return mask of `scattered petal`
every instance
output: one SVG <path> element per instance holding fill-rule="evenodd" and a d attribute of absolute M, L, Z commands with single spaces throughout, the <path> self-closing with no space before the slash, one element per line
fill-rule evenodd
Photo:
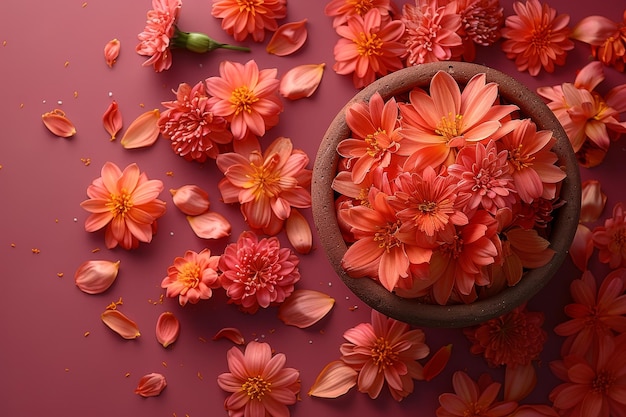
<path fill-rule="evenodd" d="M 241 332 L 236 328 L 228 327 L 220 330 L 213 336 L 213 340 L 217 340 L 225 338 L 231 341 L 237 345 L 241 345 L 245 344 L 245 340 Z"/>
<path fill-rule="evenodd" d="M 210 205 L 208 193 L 196 185 L 186 185 L 176 189 L 170 189 L 174 204 L 186 215 L 195 216 L 202 214 L 208 211 Z"/>
<path fill-rule="evenodd" d="M 104 54 L 105 60 L 108 66 L 112 68 L 114 64 L 115 64 L 120 52 L 121 44 L 118 39 L 114 39 L 106 43 L 104 50 Z"/>
<path fill-rule="evenodd" d="M 121 141 L 122 146 L 127 149 L 132 149 L 146 147 L 153 145 L 158 137 L 159 133 L 158 121 L 160 116 L 160 112 L 157 108 L 140 115 L 130 124 Z"/>
<path fill-rule="evenodd" d="M 342 361 L 334 361 L 327 364 L 320 373 L 308 393 L 309 396 L 324 398 L 336 398 L 348 392 L 352 387 L 356 385 L 358 373 L 355 369 L 347 365 Z"/>
<path fill-rule="evenodd" d="M 301 48 L 306 41 L 308 34 L 306 26 L 307 19 L 296 22 L 292 22 L 284 24 L 277 29 L 268 43 L 266 49 L 267 52 L 278 56 L 286 56 L 295 52 Z"/>
<path fill-rule="evenodd" d="M 218 239 L 231 235 L 231 224 L 225 217 L 218 213 L 214 212 L 206 212 L 197 216 L 187 216 L 187 219 L 192 229 L 197 236 L 204 239 Z"/>
<path fill-rule="evenodd" d="M 325 67 L 324 63 L 319 64 L 306 64 L 297 66 L 287 71 L 281 79 L 279 90 L 281 96 L 291 100 L 309 97 L 316 91 L 321 82 Z"/>
<path fill-rule="evenodd" d="M 294 291 L 290 297 L 286 299 L 284 303 L 280 305 L 278 312 L 278 316 L 285 324 L 294 326 L 300 328 L 306 328 L 316 323 L 324 317 L 331 310 L 335 303 L 335 299 L 326 294 L 312 290 L 301 289 Z"/>
<path fill-rule="evenodd" d="M 582 183 L 582 195 L 581 206 L 580 221 L 584 223 L 589 222 L 594 222 L 599 219 L 604 209 L 607 198 L 606 194 L 602 192 L 600 182 L 596 180 L 587 180 Z"/>
<path fill-rule="evenodd" d="M 570 257 L 575 266 L 582 271 L 586 271 L 589 259 L 593 253 L 594 247 L 592 236 L 592 231 L 586 226 L 582 224 L 578 224 L 574 238 L 569 251 Z"/>
<path fill-rule="evenodd" d="M 292 208 L 290 215 L 285 223 L 285 231 L 291 244 L 298 253 L 305 254 L 309 253 L 312 247 L 312 232 L 309 223 L 301 213 L 297 210 Z"/>
<path fill-rule="evenodd" d="M 165 348 L 174 343 L 177 339 L 180 333 L 180 324 L 179 320 L 175 317 L 173 313 L 169 312 L 164 312 L 158 317 L 156 325 L 156 337 L 158 342 Z"/>
<path fill-rule="evenodd" d="M 112 140 L 116 139 L 116 136 L 122 127 L 122 116 L 117 103 L 115 100 L 113 100 L 103 115 L 103 125 L 105 129 L 110 135 Z"/>
<path fill-rule="evenodd" d="M 429 360 L 423 367 L 423 375 L 425 381 L 429 381 L 441 373 L 447 364 L 450 358 L 452 349 L 452 344 L 448 344 L 440 348 Z"/>
<path fill-rule="evenodd" d="M 76 134 L 76 129 L 73 123 L 68 119 L 63 111 L 59 109 L 54 109 L 53 111 L 44 113 L 42 116 L 42 120 L 47 129 L 51 132 L 57 136 L 67 138 L 72 136 Z"/>
<path fill-rule="evenodd" d="M 506 366 L 505 374 L 504 393 L 504 401 L 520 401 L 527 397 L 533 390 L 537 383 L 537 378 L 536 371 L 532 362 L 528 363 L 530 364 L 514 366 Z"/>
<path fill-rule="evenodd" d="M 115 262 L 104 260 L 89 260 L 80 265 L 75 274 L 75 282 L 79 289 L 84 292 L 90 294 L 98 294 L 107 290 L 114 282 L 118 274 L 120 261 Z"/>
<path fill-rule="evenodd" d="M 139 395 L 146 397 L 151 397 L 158 396 L 163 390 L 167 385 L 165 377 L 161 374 L 157 373 L 151 373 L 143 376 L 140 380 L 137 387 L 134 392 Z"/>
<path fill-rule="evenodd" d="M 137 324 L 118 310 L 107 309 L 102 313 L 101 318 L 105 325 L 125 339 L 134 339 L 140 336 L 140 333 Z"/>

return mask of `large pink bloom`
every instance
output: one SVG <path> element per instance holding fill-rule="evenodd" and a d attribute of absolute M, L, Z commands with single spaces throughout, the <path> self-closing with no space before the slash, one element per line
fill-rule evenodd
<path fill-rule="evenodd" d="M 185 83 L 181 83 L 176 92 L 176 100 L 161 103 L 167 109 L 162 112 L 158 121 L 159 129 L 164 136 L 171 141 L 171 146 L 174 152 L 187 160 L 192 160 L 203 162 L 208 158 L 215 159 L 219 153 L 219 145 L 227 144 L 232 141 L 232 135 L 228 129 L 226 120 L 222 117 L 214 115 L 203 82 L 201 82 L 192 87 Z"/>
<path fill-rule="evenodd" d="M 283 109 L 283 104 L 279 95 L 279 87 L 280 81 L 277 77 L 277 69 L 266 69 L 260 70 L 253 59 L 244 64 L 222 60 L 219 67 L 220 76 L 216 76 L 206 79 L 206 85 L 207 93 L 211 95 L 212 107 L 214 115 L 223 117 L 230 122 L 230 128 L 235 140 L 243 140 L 263 136 L 268 129 L 276 125 L 279 120 L 279 115 Z"/>
<path fill-rule="evenodd" d="M 85 222 L 85 231 L 92 232 L 105 228 L 105 241 L 107 248 L 113 248 L 119 245 L 125 249 L 136 248 L 140 242 L 149 243 L 156 228 L 156 220 L 165 213 L 165 202 L 157 198 L 163 188 L 163 183 L 159 180 L 149 180 L 145 173 L 141 173 L 139 167 L 135 164 L 131 164 L 121 171 L 118 166 L 111 162 L 106 162 L 102 168 L 100 177 L 94 180 L 87 190 L 88 200 L 81 202 L 81 207 L 91 213 Z"/>
<path fill-rule="evenodd" d="M 256 234 L 248 231 L 241 234 L 236 242 L 227 246 L 219 261 L 219 268 L 222 272 L 221 282 L 226 291 L 231 303 L 239 305 L 241 310 L 252 314 L 256 312 L 259 307 L 264 308 L 281 303 L 294 291 L 294 285 L 300 278 L 300 273 L 298 267 L 299 259 L 289 248 L 281 248 L 280 243 L 276 237 L 265 238 L 259 240 Z"/>
<path fill-rule="evenodd" d="M 429 348 L 425 343 L 425 336 L 422 330 L 418 329 L 411 330 L 408 325 L 387 317 L 372 309 L 371 318 L 371 323 L 362 323 L 344 332 L 344 338 L 348 341 L 340 346 L 342 355 L 341 360 L 359 372 L 357 382 L 359 391 L 366 393 L 373 399 L 378 397 L 386 381 L 394 399 L 398 401 L 410 394 L 414 388 L 414 379 L 419 380 L 423 379 L 423 367 L 417 360 L 424 358 L 429 354 Z"/>
<path fill-rule="evenodd" d="M 379 8 L 373 8 L 362 17 L 356 13 L 348 17 L 347 24 L 336 28 L 337 34 L 341 36 L 334 48 L 335 63 L 333 68 L 337 73 L 342 75 L 353 74 L 353 83 L 356 88 L 361 88 L 373 82 L 377 76 L 382 76 L 399 69 L 403 66 L 401 59 L 406 50 L 400 40 L 404 32 L 404 24 L 398 20 L 383 19 Z"/>
<path fill-rule="evenodd" d="M 308 189 L 311 179 L 311 170 L 305 168 L 309 161 L 308 157 L 303 151 L 294 149 L 291 140 L 280 136 L 262 153 L 256 150 L 246 157 L 237 153 L 230 153 L 220 154 L 216 160 L 218 168 L 223 172 L 225 177 L 218 184 L 224 203 L 239 203 L 243 214 L 248 224 L 254 229 L 264 230 L 268 235 L 275 235 L 280 231 L 285 220 L 290 216 L 292 207 L 301 208 L 307 208 L 311 206 L 311 196 Z"/>
<path fill-rule="evenodd" d="M 140 42 L 136 48 L 136 53 L 150 57 L 142 64 L 145 66 L 153 65 L 155 71 L 159 72 L 169 69 L 172 63 L 172 57 L 170 51 L 170 41 L 174 37 L 176 29 L 176 23 L 182 4 L 182 0 L 152 0 L 152 10 L 148 11 L 147 16 L 146 26 L 143 32 L 138 35 Z"/>
<path fill-rule="evenodd" d="M 212 290 L 221 287 L 217 272 L 220 256 L 211 256 L 210 249 L 205 249 L 198 253 L 190 250 L 185 253 L 183 257 L 176 257 L 173 264 L 167 268 L 168 275 L 161 281 L 161 287 L 166 289 L 166 295 L 169 297 L 179 297 L 179 302 L 182 307 L 188 302 L 195 304 L 201 299 L 209 299 L 212 295 Z"/>
<path fill-rule="evenodd" d="M 233 347 L 227 352 L 228 372 L 220 374 L 217 378 L 218 386 L 229 394 L 224 404 L 229 416 L 234 417 L 263 417 L 267 416 L 282 417 L 288 417 L 290 413 L 287 405 L 295 404 L 300 390 L 299 371 L 293 368 L 285 367 L 287 357 L 282 353 L 272 354 L 272 349 L 269 344 L 250 341 L 243 352 L 237 347 Z"/>
<path fill-rule="evenodd" d="M 275 32 L 278 27 L 277 20 L 284 18 L 287 12 L 286 5 L 286 0 L 250 0 L 243 2 L 240 0 L 213 0 L 212 11 L 212 16 L 222 19 L 222 29 L 234 37 L 236 41 L 244 41 L 250 34 L 255 42 L 261 42 L 264 40 L 266 31 Z"/>

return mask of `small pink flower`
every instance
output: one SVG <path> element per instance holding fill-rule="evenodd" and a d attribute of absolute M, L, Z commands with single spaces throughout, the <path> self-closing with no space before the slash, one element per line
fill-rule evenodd
<path fill-rule="evenodd" d="M 206 79 L 206 90 L 212 97 L 210 103 L 214 116 L 223 117 L 230 123 L 230 128 L 235 140 L 243 140 L 263 136 L 268 129 L 276 125 L 279 120 L 279 115 L 283 110 L 283 105 L 279 93 L 280 81 L 277 77 L 277 69 L 266 69 L 260 70 L 253 59 L 244 64 L 227 61 L 221 61 L 219 68 L 220 75 Z"/>
<path fill-rule="evenodd" d="M 223 117 L 215 115 L 212 108 L 212 103 L 206 91 L 204 82 L 199 82 L 193 87 L 185 83 L 180 84 L 176 92 L 176 100 L 160 103 L 167 108 L 162 112 L 158 121 L 159 128 L 164 137 L 170 140 L 173 152 L 188 160 L 203 162 L 208 158 L 215 159 L 220 151 L 219 146 L 229 144 L 232 140 L 232 135 L 227 128 L 227 121 Z"/>
<path fill-rule="evenodd" d="M 300 273 L 298 267 L 299 259 L 289 248 L 281 248 L 280 243 L 276 237 L 264 238 L 259 240 L 255 233 L 247 231 L 241 234 L 236 242 L 228 245 L 219 261 L 219 268 L 222 272 L 221 278 L 221 284 L 226 291 L 231 303 L 237 304 L 242 311 L 252 314 L 256 313 L 258 309 L 280 304 L 294 291 L 294 284 L 300 280 Z"/>
<path fill-rule="evenodd" d="M 606 219 L 604 225 L 594 228 L 592 232 L 592 237 L 595 247 L 599 249 L 599 256 L 600 262 L 608 264 L 612 268 L 626 267 L 626 215 L 621 202 L 614 205 L 613 214 L 611 218 Z"/>
<path fill-rule="evenodd" d="M 252 341 L 246 347 L 244 353 L 237 347 L 232 347 L 227 353 L 228 372 L 218 375 L 217 382 L 220 388 L 229 394 L 225 401 L 224 406 L 230 416 L 277 416 L 288 417 L 290 413 L 287 406 L 295 404 L 300 390 L 299 371 L 293 368 L 285 367 L 286 357 L 283 353 L 272 354 L 272 350 L 269 344 Z"/>
<path fill-rule="evenodd" d="M 209 299 L 212 295 L 212 290 L 220 287 L 219 277 L 217 272 L 218 268 L 219 256 L 211 256 L 210 249 L 205 249 L 198 253 L 190 250 L 185 253 L 184 257 L 176 257 L 173 264 L 168 267 L 168 276 L 163 279 L 161 283 L 161 287 L 166 289 L 166 295 L 169 297 L 178 297 L 180 305 L 183 306 L 188 302 L 195 304 L 201 299 Z"/>
<path fill-rule="evenodd" d="M 243 41 L 250 35 L 255 42 L 262 42 L 265 38 L 266 31 L 275 32 L 278 27 L 277 21 L 286 17 L 287 10 L 286 6 L 287 0 L 270 0 L 242 2 L 238 0 L 213 0 L 212 11 L 212 16 L 222 20 L 221 27 L 237 41 Z"/>

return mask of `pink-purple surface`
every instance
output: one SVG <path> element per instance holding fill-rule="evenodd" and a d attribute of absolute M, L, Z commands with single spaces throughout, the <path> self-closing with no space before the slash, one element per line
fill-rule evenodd
<path fill-rule="evenodd" d="M 286 103 L 279 125 L 269 131 L 262 144 L 286 135 L 313 160 L 323 132 L 344 102 L 356 93 L 350 78 L 332 72 L 335 33 L 320 1 L 289 0 L 286 22 L 308 19 L 309 40 L 301 51 L 287 58 L 266 54 L 264 44 L 246 43 L 254 50 L 249 54 L 220 50 L 204 56 L 175 50 L 172 69 L 161 74 L 141 65 L 145 59 L 134 52 L 138 34 L 143 28 L 150 1 L 28 0 L 3 3 L 0 9 L 0 150 L 2 209 L 0 220 L 0 276 L 4 298 L 0 305 L 0 374 L 4 384 L 0 394 L 0 414 L 7 416 L 178 416 L 227 415 L 222 406 L 226 395 L 216 384 L 217 375 L 227 370 L 226 353 L 233 345 L 226 340 L 212 341 L 212 336 L 223 327 L 239 327 L 246 339 L 265 341 L 287 356 L 287 365 L 301 370 L 301 400 L 290 408 L 293 416 L 432 416 L 438 405 L 437 395 L 451 390 L 451 374 L 457 369 L 467 370 L 473 378 L 486 371 L 502 381 L 502 371 L 489 369 L 481 357 L 472 356 L 460 330 L 423 329 L 433 351 L 448 343 L 454 344 L 452 360 L 445 372 L 431 382 L 416 382 L 415 392 L 399 404 L 385 391 L 375 402 L 354 389 L 337 400 L 311 398 L 306 395 L 323 365 L 338 358 L 343 331 L 369 319 L 369 309 L 348 292 L 327 261 L 315 234 L 313 253 L 300 257 L 302 278 L 297 287 L 324 291 L 337 300 L 332 313 L 312 328 L 301 330 L 280 323 L 274 307 L 251 316 L 239 312 L 220 291 L 210 300 L 182 308 L 173 298 L 158 302 L 163 292 L 159 285 L 173 259 L 189 249 L 198 251 L 207 246 L 217 255 L 246 228 L 238 209 L 221 204 L 216 184 L 222 175 L 211 161 L 204 164 L 190 163 L 174 155 L 167 141 L 160 139 L 151 149 L 124 150 L 118 141 L 110 141 L 100 118 L 113 98 L 119 103 L 126 127 L 137 115 L 175 97 L 171 91 L 182 82 L 193 84 L 217 73 L 220 60 L 243 62 L 254 58 L 261 68 L 277 68 L 280 76 L 297 64 L 327 63 L 323 81 L 313 98 Z M 87 213 L 78 206 L 86 197 L 85 191 L 107 160 L 123 166 L 135 161 L 149 177 L 164 181 L 165 190 L 193 183 L 209 191 L 213 209 L 227 216 L 233 224 L 233 236 L 222 241 L 206 241 L 195 237 L 183 215 L 174 207 L 166 190 L 160 197 L 170 206 L 152 243 L 131 251 L 105 249 L 102 233 L 86 233 L 83 226 Z M 548 286 L 529 303 L 529 310 L 545 310 L 549 340 L 540 360 L 540 383 L 527 402 L 545 402 L 550 389 L 557 383 L 546 364 L 558 357 L 561 340 L 551 329 L 564 318 L 563 307 L 569 300 L 568 283 L 581 274 L 568 261 Z M 497 46 L 479 52 L 476 62 L 494 67 L 519 79 L 531 88 L 571 81 L 589 57 L 589 46 L 578 43 L 567 59 L 567 66 L 534 78 L 518 71 Z M 121 260 L 119 279 L 106 293 L 94 296 L 83 294 L 74 284 L 73 273 L 85 259 Z M 606 216 L 616 202 L 624 200 L 623 178 L 624 140 L 614 143 L 602 166 L 582 172 L 583 179 L 600 179 L 608 196 Z M 211 15 L 211 1 L 184 0 L 179 25 L 183 30 L 204 32 L 222 42 L 233 42 Z M 550 0 L 548 4 L 571 16 L 572 25 L 588 14 L 604 15 L 618 22 L 625 3 L 615 0 L 589 2 Z M 99 316 L 108 304 L 122 298 L 121 310 L 138 323 L 142 334 L 137 340 L 125 341 L 103 325 Z M 180 339 L 167 350 L 158 344 L 153 333 L 157 316 L 163 311 L 173 311 L 182 324 Z M 71 140 L 53 137 L 41 123 L 41 113 L 60 107 L 76 125 L 78 132 Z M 152 372 L 164 373 L 169 385 L 159 397 L 145 399 L 133 393 L 140 376 Z M 115 68 L 107 68 L 103 56 L 104 43 L 116 37 L 121 41 L 122 51 Z M 608 68 L 600 92 L 626 81 L 624 75 Z M 594 262 L 594 272 L 601 277 L 607 270 Z M 511 1 L 503 0 L 506 16 L 512 13 Z M 312 224 L 310 209 L 304 212 Z"/>

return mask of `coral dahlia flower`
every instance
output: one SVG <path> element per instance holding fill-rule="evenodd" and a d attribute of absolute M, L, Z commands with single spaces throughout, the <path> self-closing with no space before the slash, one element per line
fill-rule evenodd
<path fill-rule="evenodd" d="M 166 203 L 157 198 L 163 188 L 163 183 L 159 180 L 149 180 L 136 164 L 130 164 L 122 171 L 118 166 L 111 162 L 106 162 L 101 169 L 101 176 L 93 181 L 87 189 L 88 200 L 83 201 L 80 206 L 91 213 L 85 222 L 85 231 L 92 232 L 105 228 L 105 241 L 107 248 L 111 249 L 118 245 L 125 249 L 137 248 L 140 242 L 149 243 L 156 229 L 156 221 L 165 213 Z"/>
<path fill-rule="evenodd" d="M 452 1 L 443 6 L 439 6 L 437 0 L 415 0 L 415 6 L 409 3 L 403 4 L 401 20 L 407 29 L 404 37 L 406 50 L 408 51 L 407 64 L 414 65 L 425 63 L 450 60 L 455 54 L 453 50 L 462 48 L 462 39 L 457 33 L 462 23 L 461 17 L 457 12 L 456 2 Z"/>
<path fill-rule="evenodd" d="M 212 96 L 211 100 L 212 111 L 215 116 L 224 117 L 230 124 L 230 128 L 235 140 L 243 140 L 263 136 L 268 129 L 276 125 L 279 120 L 279 115 L 283 110 L 283 105 L 279 93 L 280 81 L 277 77 L 277 69 L 266 69 L 260 70 L 253 59 L 244 64 L 222 60 L 219 67 L 220 76 L 216 76 L 206 79 L 206 89 L 208 94 Z"/>
<path fill-rule="evenodd" d="M 345 332 L 343 336 L 348 341 L 340 346 L 341 360 L 354 369 L 359 372 L 357 381 L 358 391 L 366 393 L 373 399 L 377 398 L 386 382 L 393 398 L 398 402 L 413 392 L 414 386 L 413 380 L 423 380 L 423 367 L 417 360 L 425 358 L 429 353 L 429 348 L 425 343 L 425 333 L 419 329 L 410 329 L 409 325 L 387 317 L 372 309 L 371 316 L 371 323 L 361 323 Z"/>
<path fill-rule="evenodd" d="M 500 39 L 501 35 L 501 28 L 504 22 L 503 9 L 498 0 L 457 0 L 457 12 L 461 17 L 462 24 L 458 31 L 463 41 L 463 56 L 465 61 L 473 62 L 475 57 L 475 45 L 490 46 Z"/>
<path fill-rule="evenodd" d="M 209 299 L 212 295 L 212 289 L 220 288 L 221 286 L 218 275 L 218 268 L 219 256 L 211 256 L 210 249 L 205 249 L 198 253 L 190 250 L 185 253 L 183 257 L 176 257 L 173 264 L 167 268 L 168 275 L 162 280 L 161 287 L 166 289 L 166 295 L 169 297 L 178 297 L 180 305 L 183 306 L 188 302 L 195 305 L 200 299 Z"/>
<path fill-rule="evenodd" d="M 374 8 L 361 17 L 357 14 L 349 16 L 346 25 L 342 25 L 336 28 L 337 33 L 340 37 L 334 48 L 335 63 L 333 67 L 336 73 L 343 75 L 353 74 L 353 83 L 356 88 L 361 88 L 373 82 L 377 76 L 384 76 L 403 67 L 401 59 L 406 50 L 400 40 L 404 32 L 404 24 L 398 20 L 383 19 L 379 8 Z"/>
<path fill-rule="evenodd" d="M 278 27 L 277 21 L 286 17 L 286 0 L 213 0 L 212 11 L 212 16 L 222 19 L 221 27 L 237 41 L 243 41 L 250 35 L 255 42 L 262 42 L 265 38 L 266 31 L 275 32 Z"/>
<path fill-rule="evenodd" d="M 291 215 L 291 207 L 302 208 L 307 208 L 311 206 L 311 196 L 308 190 L 311 179 L 311 170 L 305 169 L 309 161 L 307 154 L 302 151 L 293 149 L 293 144 L 289 138 L 279 137 L 262 153 L 257 149 L 246 157 L 235 152 L 220 154 L 216 160 L 218 168 L 224 173 L 224 177 L 218 184 L 224 203 L 239 203 L 245 219 L 252 229 L 264 230 L 268 235 L 275 235 L 280 231 L 284 222 Z"/>
<path fill-rule="evenodd" d="M 575 47 L 570 37 L 571 32 L 568 26 L 570 18 L 565 14 L 557 15 L 557 11 L 545 3 L 541 3 L 537 0 L 527 0 L 523 3 L 519 1 L 512 3 L 515 14 L 507 17 L 501 36 L 506 39 L 502 44 L 502 48 L 509 59 L 514 59 L 519 71 L 528 71 L 532 76 L 536 76 L 542 68 L 551 74 L 555 70 L 555 65 L 564 65 L 567 52 Z"/>
<path fill-rule="evenodd" d="M 591 45 L 592 55 L 605 65 L 612 66 L 620 72 L 624 72 L 626 60 L 626 12 L 625 10 L 622 22 L 615 22 L 603 16 L 588 16 L 579 21 L 572 31 L 572 38 L 586 43 Z"/>
<path fill-rule="evenodd" d="M 223 117 L 214 115 L 203 81 L 193 86 L 181 82 L 176 92 L 176 100 L 161 103 L 167 109 L 160 114 L 158 122 L 159 129 L 164 136 L 171 141 L 171 146 L 174 152 L 187 160 L 194 160 L 202 163 L 208 158 L 215 159 L 219 153 L 219 145 L 229 144 L 232 140 L 232 135 L 227 128 L 227 122 Z"/>
<path fill-rule="evenodd" d="M 281 248 L 280 243 L 276 237 L 264 238 L 259 240 L 255 233 L 247 231 L 241 234 L 236 242 L 228 245 L 219 261 L 219 268 L 222 272 L 221 283 L 232 303 L 239 305 L 241 310 L 252 314 L 256 313 L 259 307 L 264 308 L 282 303 L 294 290 L 294 285 L 300 278 L 300 273 L 298 267 L 299 259 L 289 248 Z"/>
<path fill-rule="evenodd" d="M 229 416 L 234 417 L 256 417 L 273 416 L 288 417 L 290 413 L 287 406 L 296 403 L 298 394 L 300 390 L 299 371 L 293 368 L 285 367 L 287 357 L 282 353 L 272 354 L 272 349 L 269 344 L 250 341 L 243 352 L 237 347 L 232 347 L 227 353 L 228 372 L 218 375 L 217 382 L 220 388 L 229 394 L 224 404 Z"/>
<path fill-rule="evenodd" d="M 174 37 L 176 29 L 176 23 L 182 4 L 182 0 L 152 0 L 152 10 L 148 10 L 146 24 L 144 31 L 138 35 L 139 43 L 136 48 L 137 53 L 150 57 L 142 64 L 145 66 L 153 65 L 154 69 L 158 72 L 169 69 L 172 63 L 172 58 L 170 50 L 171 39 Z"/>
<path fill-rule="evenodd" d="M 599 248 L 599 258 L 602 263 L 609 264 L 610 268 L 626 267 L 626 214 L 621 202 L 614 205 L 613 214 L 611 218 L 606 219 L 604 225 L 594 228 L 592 232 L 592 239 L 595 247 Z"/>

